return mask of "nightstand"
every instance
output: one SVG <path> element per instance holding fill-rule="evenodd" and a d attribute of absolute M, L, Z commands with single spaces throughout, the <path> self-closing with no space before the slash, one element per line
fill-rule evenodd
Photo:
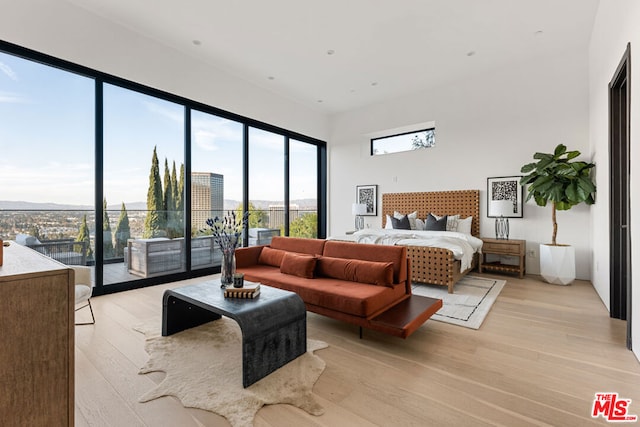
<path fill-rule="evenodd" d="M 483 242 L 482 253 L 482 258 L 479 267 L 480 274 L 485 270 L 491 270 L 512 273 L 518 273 L 520 278 L 524 278 L 525 268 L 526 240 L 514 239 L 498 239 L 481 237 Z M 499 262 L 486 262 L 486 254 L 491 254 L 517 257 L 519 261 L 518 265 L 510 265 Z"/>

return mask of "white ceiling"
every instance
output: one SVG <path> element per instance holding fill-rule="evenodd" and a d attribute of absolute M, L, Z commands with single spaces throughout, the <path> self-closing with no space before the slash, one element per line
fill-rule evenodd
<path fill-rule="evenodd" d="M 66 0 L 71 3 L 170 47 L 195 57 L 227 72 L 280 95 L 327 113 L 341 112 L 435 86 L 449 84 L 464 76 L 571 50 L 582 50 L 586 53 L 598 0 L 272 0 Z"/>

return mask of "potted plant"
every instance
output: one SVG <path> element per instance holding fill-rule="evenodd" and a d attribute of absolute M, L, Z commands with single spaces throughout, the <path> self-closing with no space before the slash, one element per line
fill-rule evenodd
<path fill-rule="evenodd" d="M 568 151 L 565 145 L 559 144 L 552 154 L 536 152 L 533 157 L 537 162 L 526 164 L 521 168 L 521 172 L 529 175 L 521 177 L 520 184 L 529 186 L 526 201 L 533 198 L 538 206 L 545 206 L 551 202 L 553 230 L 551 244 L 540 244 L 540 271 L 543 278 L 550 283 L 568 285 L 575 279 L 575 255 L 573 246 L 557 244 L 556 240 L 557 232 L 556 210 L 568 210 L 579 203 L 593 204 L 596 187 L 590 176 L 591 171 L 595 164 L 573 159 L 581 155 L 580 151 Z"/>

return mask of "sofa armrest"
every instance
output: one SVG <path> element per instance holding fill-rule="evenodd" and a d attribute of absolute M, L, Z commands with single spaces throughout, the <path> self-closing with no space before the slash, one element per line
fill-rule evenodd
<path fill-rule="evenodd" d="M 258 264 L 258 259 L 261 252 L 264 246 L 253 246 L 249 247 L 237 248 L 235 253 L 236 259 L 236 268 L 243 268 Z"/>

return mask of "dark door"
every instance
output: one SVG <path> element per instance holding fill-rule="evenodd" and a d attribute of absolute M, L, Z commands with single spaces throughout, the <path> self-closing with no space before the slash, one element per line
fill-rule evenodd
<path fill-rule="evenodd" d="M 609 85 L 610 136 L 609 140 L 610 156 L 610 240 L 610 316 L 627 321 L 627 347 L 631 350 L 631 269 L 630 224 L 629 188 L 630 166 L 629 162 L 630 146 L 630 80 L 630 45 L 628 45 L 625 53 Z"/>

